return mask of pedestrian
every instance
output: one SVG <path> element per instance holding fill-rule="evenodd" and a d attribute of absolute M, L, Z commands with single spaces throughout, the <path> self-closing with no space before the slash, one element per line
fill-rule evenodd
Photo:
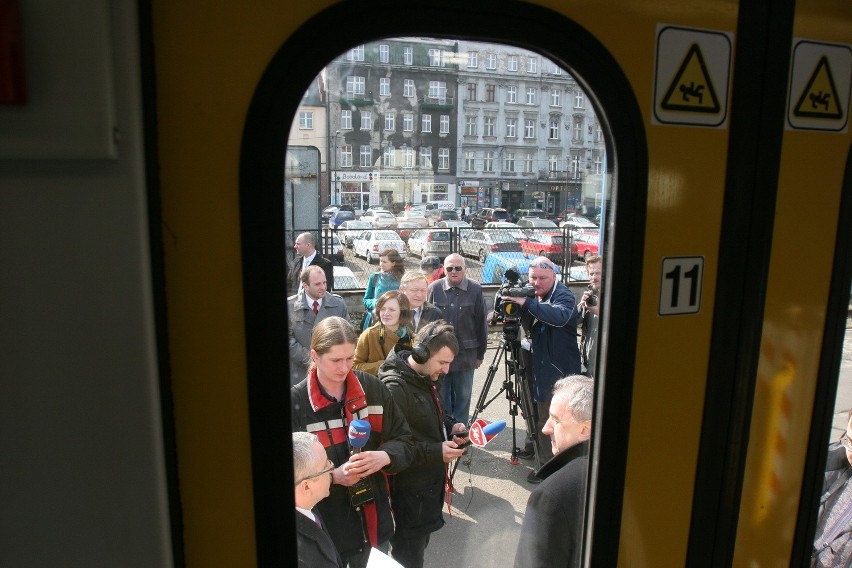
<path fill-rule="evenodd" d="M 542 431 L 551 438 L 551 448 L 554 457 L 541 467 L 537 474 L 542 481 L 531 493 L 528 499 L 514 564 L 515 568 L 547 568 L 578 567 L 582 565 L 580 554 L 583 532 L 589 445 L 592 432 L 592 414 L 594 391 L 594 379 L 581 375 L 575 375 L 557 381 L 552 394 L 548 418 Z"/>
<path fill-rule="evenodd" d="M 396 521 L 396 531 L 391 540 L 391 552 L 394 559 L 406 568 L 423 568 L 424 554 L 432 533 L 444 525 L 442 511 L 447 482 L 447 464 L 460 457 L 465 451 L 457 446 L 464 440 L 451 434 L 465 430 L 465 426 L 445 413 L 440 403 L 436 384 L 441 376 L 449 371 L 450 365 L 460 348 L 451 326 L 440 320 L 427 325 L 417 334 L 414 349 L 402 349 L 399 344 L 379 369 L 379 377 L 390 391 L 398 408 L 406 418 L 411 429 L 414 449 L 412 466 L 391 478 L 392 496 Z"/>
<path fill-rule="evenodd" d="M 379 367 L 398 343 L 410 349 L 412 345 L 411 333 L 409 328 L 410 322 L 410 310 L 408 298 L 398 290 L 393 290 L 384 293 L 377 301 L 375 309 L 378 321 L 360 334 L 355 351 L 354 369 L 365 371 L 373 375 L 377 375 Z"/>
<path fill-rule="evenodd" d="M 382 250 L 379 254 L 379 270 L 370 275 L 364 295 L 363 302 L 366 312 L 361 327 L 363 331 L 373 323 L 375 303 L 380 296 L 389 290 L 395 290 L 399 288 L 401 278 L 405 271 L 403 259 L 395 249 L 389 248 Z"/>
<path fill-rule="evenodd" d="M 852 410 L 847 416 L 846 431 L 838 442 L 829 445 L 827 463 L 819 509 L 811 566 L 813 568 L 826 568 L 852 565 L 852 480 L 852 416 Z"/>
<path fill-rule="evenodd" d="M 597 339 L 602 287 L 602 272 L 603 262 L 601 256 L 595 255 L 588 258 L 585 262 L 590 282 L 583 294 L 577 308 L 581 331 L 581 338 L 580 351 L 583 365 L 588 376 L 594 377 L 596 372 L 597 348 L 598 344 Z"/>
<path fill-rule="evenodd" d="M 401 280 L 399 290 L 408 298 L 411 312 L 411 322 L 410 326 L 412 333 L 416 334 L 424 325 L 442 318 L 441 311 L 431 304 L 427 302 L 429 282 L 427 278 L 422 272 L 409 270 L 405 273 Z"/>
<path fill-rule="evenodd" d="M 294 247 L 296 254 L 288 276 L 288 294 L 295 294 L 298 290 L 301 284 L 300 278 L 302 270 L 311 265 L 318 266 L 323 269 L 326 275 L 327 285 L 327 290 L 333 290 L 334 275 L 333 272 L 333 263 L 319 254 L 316 248 L 316 239 L 312 233 L 305 232 L 298 235 L 295 241 Z"/>
<path fill-rule="evenodd" d="M 291 431 L 310 431 L 317 436 L 335 467 L 332 473 L 333 481 L 329 497 L 319 502 L 317 506 L 343 562 L 354 568 L 365 567 L 372 547 L 388 552 L 394 524 L 385 475 L 398 473 L 410 465 L 412 457 L 412 440 L 408 424 L 397 408 L 389 391 L 377 378 L 365 372 L 352 369 L 357 338 L 356 330 L 346 319 L 329 316 L 314 327 L 311 344 L 311 368 L 306 379 L 291 388 Z M 349 442 L 348 433 L 352 420 L 368 421 L 371 427 L 366 444 L 356 453 Z"/>
<path fill-rule="evenodd" d="M 439 257 L 435 256 L 427 256 L 422 259 L 420 265 L 420 270 L 426 277 L 429 284 L 441 278 L 445 275 L 443 266 Z"/>
<path fill-rule="evenodd" d="M 487 346 L 487 326 L 485 304 L 481 286 L 467 277 L 465 259 L 456 253 L 447 256 L 444 261 L 445 276 L 430 285 L 428 301 L 441 310 L 443 319 L 454 327 L 455 334 L 460 344 L 460 349 L 442 383 L 441 389 L 444 409 L 458 421 L 467 424 L 470 416 L 470 405 L 474 371 L 482 364 Z"/>

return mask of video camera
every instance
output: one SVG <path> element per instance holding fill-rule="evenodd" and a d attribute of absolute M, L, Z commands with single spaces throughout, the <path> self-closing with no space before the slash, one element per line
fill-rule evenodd
<path fill-rule="evenodd" d="M 505 272 L 504 281 L 500 288 L 496 293 L 494 305 L 494 316 L 491 323 L 504 323 L 504 332 L 510 332 L 517 329 L 517 323 L 520 318 L 520 305 L 509 300 L 504 300 L 503 297 L 532 297 L 536 294 L 534 288 L 525 281 L 521 282 L 520 275 L 515 268 L 510 268 Z"/>

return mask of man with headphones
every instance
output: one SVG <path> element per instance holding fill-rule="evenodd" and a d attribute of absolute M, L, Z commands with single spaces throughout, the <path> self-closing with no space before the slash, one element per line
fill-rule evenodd
<path fill-rule="evenodd" d="M 388 388 L 398 408 L 408 421 L 414 441 L 414 461 L 410 467 L 389 477 L 397 531 L 390 540 L 392 557 L 406 568 L 419 568 L 423 566 L 425 549 L 429 542 L 431 533 L 441 528 L 444 523 L 442 514 L 447 478 L 447 465 L 465 452 L 460 446 L 466 439 L 452 434 L 465 431 L 465 426 L 444 413 L 437 385 L 439 378 L 448 372 L 451 364 L 459 350 L 459 344 L 452 326 L 439 319 L 423 327 L 415 337 L 414 347 L 410 350 L 398 345 L 379 368 L 379 377 Z"/>

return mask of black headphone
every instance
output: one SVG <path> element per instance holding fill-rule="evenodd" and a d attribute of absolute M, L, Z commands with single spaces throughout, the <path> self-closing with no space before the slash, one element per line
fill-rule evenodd
<path fill-rule="evenodd" d="M 411 355 L 414 361 L 419 364 L 424 364 L 428 361 L 431 354 L 428 345 L 433 339 L 448 330 L 441 324 L 436 324 L 425 337 L 412 348 Z M 435 333 L 435 329 L 441 329 L 441 331 Z"/>

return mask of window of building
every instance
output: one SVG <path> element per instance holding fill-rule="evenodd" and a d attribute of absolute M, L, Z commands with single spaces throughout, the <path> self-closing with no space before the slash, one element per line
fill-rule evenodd
<path fill-rule="evenodd" d="M 429 66 L 438 67 L 442 66 L 442 56 L 441 58 L 442 50 L 432 48 L 428 50 Z"/>
<path fill-rule="evenodd" d="M 432 147 L 421 147 L 420 152 L 420 162 L 419 164 L 421 168 L 425 168 L 432 169 Z"/>
<path fill-rule="evenodd" d="M 472 101 L 477 101 L 477 87 L 476 83 L 467 83 L 467 100 Z"/>
<path fill-rule="evenodd" d="M 342 145 L 340 152 L 340 167 L 352 167 L 352 145 Z"/>
<path fill-rule="evenodd" d="M 383 167 L 389 168 L 395 166 L 395 152 L 393 146 L 385 146 L 383 148 L 382 163 Z"/>
<path fill-rule="evenodd" d="M 574 120 L 573 129 L 573 141 L 578 142 L 583 141 L 583 118 L 578 118 Z"/>
<path fill-rule="evenodd" d="M 486 93 L 485 102 L 495 102 L 495 94 L 496 88 L 494 84 L 486 84 Z"/>
<path fill-rule="evenodd" d="M 484 117 L 484 136 L 492 137 L 495 136 L 494 131 L 494 127 L 495 121 L 494 117 L 487 116 L 489 117 Z"/>
<path fill-rule="evenodd" d="M 415 85 L 414 80 L 410 79 L 404 79 L 404 86 L 403 97 L 415 97 Z"/>
<path fill-rule="evenodd" d="M 504 155 L 504 161 L 503 168 L 505 172 L 511 173 L 515 171 L 515 152 L 506 152 Z"/>
<path fill-rule="evenodd" d="M 380 63 L 389 63 L 389 45 L 385 44 L 381 44 L 379 47 L 379 59 Z"/>
<path fill-rule="evenodd" d="M 574 108 L 584 108 L 584 94 L 581 90 L 576 90 L 574 98 Z"/>
<path fill-rule="evenodd" d="M 469 115 L 465 117 L 465 135 L 470 136 L 477 136 L 477 120 L 476 116 Z"/>
<path fill-rule="evenodd" d="M 580 159 L 579 155 L 575 154 L 571 156 L 571 165 L 570 169 L 571 171 L 572 179 L 580 179 Z"/>
<path fill-rule="evenodd" d="M 352 95 L 363 95 L 365 91 L 365 78 L 361 76 L 349 76 L 346 80 L 346 90 L 347 94 Z"/>
<path fill-rule="evenodd" d="M 313 111 L 299 111 L 299 129 L 313 129 Z"/>
<path fill-rule="evenodd" d="M 467 68 L 478 68 L 478 52 L 474 51 L 468 51 L 468 57 Z"/>
<path fill-rule="evenodd" d="M 497 55 L 493 53 L 488 53 L 486 57 L 486 69 L 493 70 L 497 68 Z"/>
<path fill-rule="evenodd" d="M 515 138 L 517 135 L 517 119 L 513 118 L 506 118 L 506 131 L 505 136 L 508 138 Z"/>
<path fill-rule="evenodd" d="M 372 160 L 371 147 L 368 145 L 360 145 L 360 166 L 363 168 L 370 167 Z"/>
<path fill-rule="evenodd" d="M 483 172 L 494 172 L 494 151 L 487 151 L 484 153 L 483 168 Z"/>
<path fill-rule="evenodd" d="M 359 46 L 355 47 L 350 50 L 347 56 L 347 60 L 352 61 L 364 61 L 365 57 L 365 49 L 363 44 Z"/>
<path fill-rule="evenodd" d="M 537 58 L 533 57 L 529 57 L 527 60 L 527 73 L 534 74 L 538 73 L 537 72 Z"/>
<path fill-rule="evenodd" d="M 512 55 L 507 58 L 507 71 L 514 72 L 518 71 L 518 56 Z"/>
<path fill-rule="evenodd" d="M 551 173 L 555 173 L 559 171 L 559 156 L 555 155 L 550 155 L 548 158 L 548 168 Z"/>
<path fill-rule="evenodd" d="M 440 115 L 440 134 L 448 134 L 450 130 L 450 115 Z"/>
<path fill-rule="evenodd" d="M 415 163 L 415 154 L 413 148 L 408 147 L 404 147 L 403 152 L 404 162 L 403 167 L 409 169 L 414 167 Z"/>
<path fill-rule="evenodd" d="M 600 124 L 596 124 L 595 131 L 595 142 L 601 142 L 603 138 L 603 135 L 602 130 Z"/>
<path fill-rule="evenodd" d="M 531 152 L 527 152 L 524 158 L 524 173 L 533 173 L 534 169 L 534 154 Z"/>
<path fill-rule="evenodd" d="M 421 132 L 426 133 L 432 133 L 432 114 L 423 114 L 421 117 Z"/>
<path fill-rule="evenodd" d="M 550 95 L 550 105 L 556 107 L 561 106 L 561 90 L 557 89 L 552 89 Z"/>
<path fill-rule="evenodd" d="M 352 110 L 342 110 L 340 117 L 340 125 L 341 129 L 352 130 Z"/>
<path fill-rule="evenodd" d="M 593 162 L 594 168 L 594 173 L 597 174 L 602 174 L 602 160 L 600 155 L 596 155 Z"/>
<path fill-rule="evenodd" d="M 439 164 L 438 167 L 441 170 L 449 170 L 450 160 L 450 152 L 449 148 L 440 148 L 438 151 Z"/>
<path fill-rule="evenodd" d="M 372 115 L 371 111 L 361 111 L 360 130 L 364 130 L 371 131 L 372 129 Z"/>
<path fill-rule="evenodd" d="M 413 47 L 409 46 L 404 47 L 403 56 L 403 63 L 406 65 L 413 65 Z"/>
<path fill-rule="evenodd" d="M 558 65 L 554 64 L 553 65 L 552 74 L 556 75 L 560 75 L 562 74 L 562 70 Z"/>
<path fill-rule="evenodd" d="M 380 78 L 380 96 L 390 96 L 390 78 Z"/>
<path fill-rule="evenodd" d="M 446 101 L 446 81 L 429 81 L 429 97 L 436 100 L 443 105 Z"/>
<path fill-rule="evenodd" d="M 508 86 L 506 89 L 506 103 L 517 103 L 517 87 L 513 86 Z"/>
<path fill-rule="evenodd" d="M 535 87 L 528 87 L 526 90 L 526 104 L 536 104 L 536 100 L 537 90 Z"/>
<path fill-rule="evenodd" d="M 465 154 L 465 171 L 471 172 L 475 171 L 475 152 L 471 151 L 467 151 Z"/>
<path fill-rule="evenodd" d="M 559 140 L 559 120 L 551 120 L 549 124 L 549 139 L 554 140 Z"/>
<path fill-rule="evenodd" d="M 524 138 L 529 139 L 534 138 L 535 134 L 535 121 L 532 119 L 525 119 L 525 129 Z"/>
<path fill-rule="evenodd" d="M 413 128 L 414 118 L 414 114 L 409 112 L 405 112 L 407 113 L 403 113 L 403 131 L 407 132 L 411 132 L 415 129 Z"/>
<path fill-rule="evenodd" d="M 386 112 L 384 116 L 384 131 L 395 131 L 395 113 L 391 112 Z"/>

